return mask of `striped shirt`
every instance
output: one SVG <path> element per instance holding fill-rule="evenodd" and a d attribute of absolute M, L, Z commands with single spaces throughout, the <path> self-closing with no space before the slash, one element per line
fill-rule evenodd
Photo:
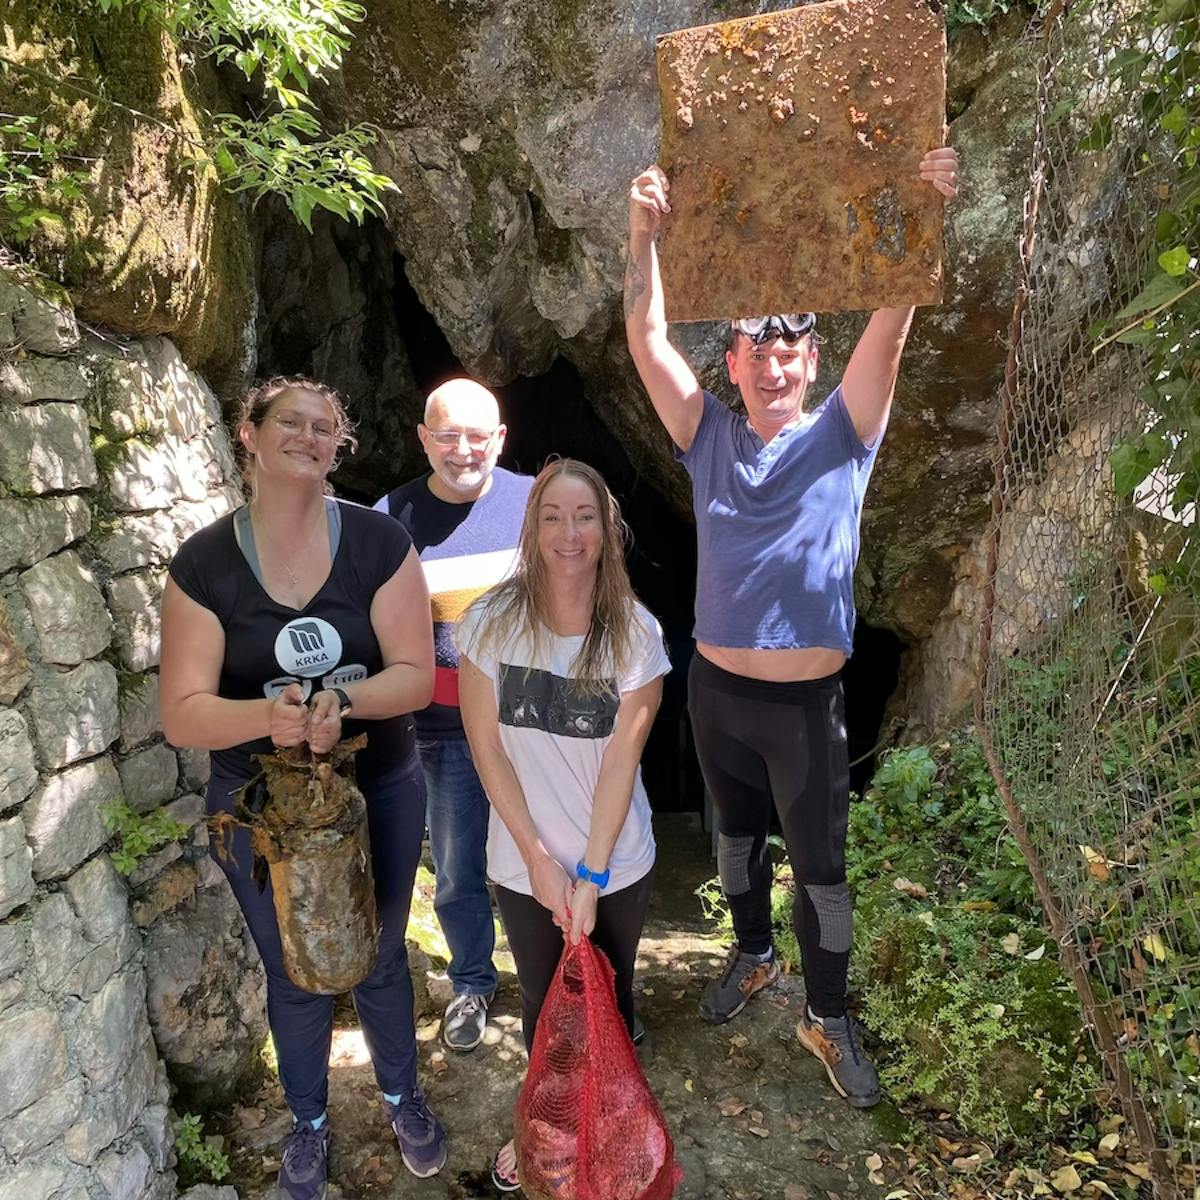
<path fill-rule="evenodd" d="M 386 494 L 374 507 L 396 518 L 408 531 L 419 554 L 430 594 L 435 646 L 435 686 L 433 703 L 415 716 L 419 736 L 426 738 L 463 737 L 458 695 L 458 656 L 453 637 L 454 625 L 472 601 L 508 575 L 515 565 L 525 508 L 533 480 L 498 467 L 493 470 L 491 487 L 477 500 L 458 504 L 441 500 L 428 489 L 428 473 Z"/>

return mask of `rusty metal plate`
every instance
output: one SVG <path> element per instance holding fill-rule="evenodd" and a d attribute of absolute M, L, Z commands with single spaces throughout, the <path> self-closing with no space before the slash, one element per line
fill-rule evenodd
<path fill-rule="evenodd" d="M 659 254 L 669 321 L 694 321 L 776 312 L 852 310 L 939 302 L 942 278 L 942 197 L 917 175 L 923 153 L 944 143 L 946 37 L 943 17 L 922 0 L 835 0 L 801 8 L 674 32 L 658 39 L 657 60 L 662 112 L 662 165 L 670 181 L 671 214 L 663 220 Z"/>

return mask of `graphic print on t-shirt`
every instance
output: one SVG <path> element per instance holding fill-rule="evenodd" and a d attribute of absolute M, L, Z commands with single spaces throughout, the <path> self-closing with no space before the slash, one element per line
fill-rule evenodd
<path fill-rule="evenodd" d="M 517 728 L 532 728 L 558 736 L 594 739 L 607 737 L 612 733 L 618 706 L 618 698 L 614 680 L 605 680 L 606 691 L 600 695 L 586 695 L 577 690 L 577 682 L 542 670 L 501 663 L 499 667 L 499 719 L 501 724 Z"/>
<path fill-rule="evenodd" d="M 283 671 L 306 677 L 319 676 L 337 666 L 342 656 L 343 645 L 341 635 L 329 622 L 317 617 L 302 617 L 288 622 L 279 632 L 274 645 L 275 657 Z"/>

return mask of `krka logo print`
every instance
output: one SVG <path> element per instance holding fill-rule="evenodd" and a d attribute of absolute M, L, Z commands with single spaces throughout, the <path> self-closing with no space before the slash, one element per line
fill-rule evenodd
<path fill-rule="evenodd" d="M 324 674 L 339 663 L 343 650 L 342 639 L 337 630 L 328 622 L 316 617 L 305 617 L 292 620 L 282 628 L 275 642 L 274 652 L 280 667 L 289 674 L 310 678 Z"/>

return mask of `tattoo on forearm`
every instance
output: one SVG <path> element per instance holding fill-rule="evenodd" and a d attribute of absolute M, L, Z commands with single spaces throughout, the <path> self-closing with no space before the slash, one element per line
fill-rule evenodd
<path fill-rule="evenodd" d="M 641 266 L 632 253 L 628 256 L 624 284 L 624 313 L 626 320 L 631 316 L 638 301 L 646 290 L 647 284 L 645 274 Z"/>

